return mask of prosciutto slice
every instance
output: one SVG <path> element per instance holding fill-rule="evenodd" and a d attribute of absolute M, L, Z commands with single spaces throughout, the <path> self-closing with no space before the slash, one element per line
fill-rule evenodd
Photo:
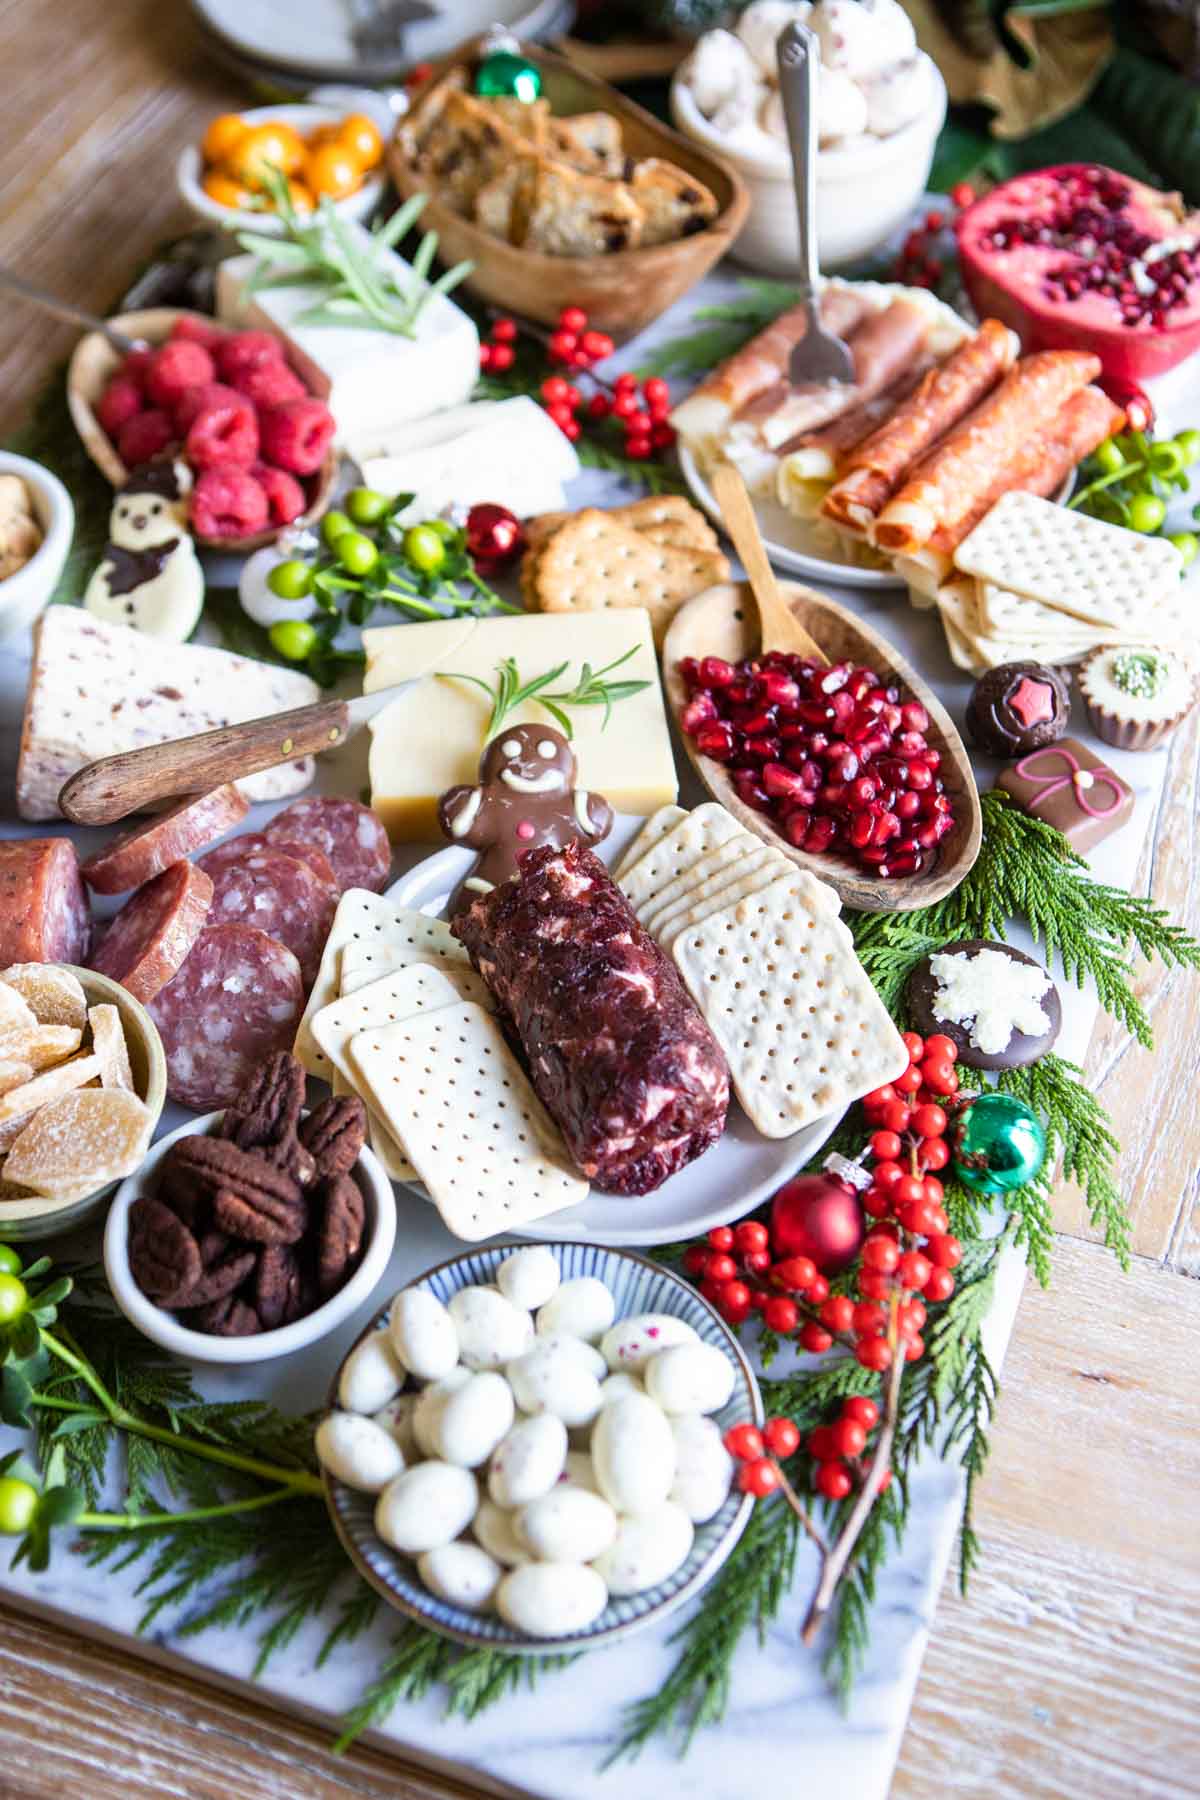
<path fill-rule="evenodd" d="M 868 315 L 849 338 L 856 371 L 853 383 L 813 383 L 797 388 L 785 385 L 777 394 L 761 395 L 738 415 L 738 424 L 754 423 L 766 448 L 777 451 L 799 432 L 811 431 L 863 405 L 896 381 L 924 348 L 929 328 L 928 313 L 919 305 L 900 296 L 885 309 Z"/>
<path fill-rule="evenodd" d="M 876 518 L 871 537 L 878 547 L 894 553 L 911 554 L 927 545 L 940 529 L 951 534 L 982 501 L 1012 485 L 1004 472 L 1029 441 L 1041 433 L 1072 396 L 1100 374 L 1100 359 L 1087 352 L 1057 350 L 1038 353 L 1020 359 L 996 389 L 919 463 Z"/>

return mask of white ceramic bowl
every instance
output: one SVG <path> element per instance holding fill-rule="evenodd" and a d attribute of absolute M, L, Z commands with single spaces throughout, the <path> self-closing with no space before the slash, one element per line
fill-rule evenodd
<path fill-rule="evenodd" d="M 155 1191 L 159 1166 L 168 1149 L 183 1136 L 209 1133 L 224 1115 L 218 1111 L 197 1117 L 154 1144 L 140 1170 L 121 1185 L 107 1218 L 104 1242 L 104 1265 L 113 1296 L 122 1313 L 151 1341 L 192 1361 L 230 1365 L 263 1362 L 309 1347 L 338 1326 L 371 1296 L 390 1259 L 396 1232 L 396 1207 L 392 1186 L 371 1150 L 364 1148 L 352 1172 L 367 1202 L 366 1247 L 358 1268 L 338 1292 L 305 1317 L 283 1327 L 242 1338 L 226 1338 L 189 1329 L 147 1297 L 135 1282 L 128 1260 L 128 1218 L 134 1201 Z"/>
<path fill-rule="evenodd" d="M 817 165 L 817 231 L 820 262 L 825 270 L 843 266 L 870 253 L 904 222 L 925 190 L 935 145 L 946 114 L 947 94 L 941 74 L 930 61 L 929 72 L 933 97 L 926 112 L 888 137 L 861 139 L 842 148 L 821 150 Z M 750 192 L 750 210 L 731 252 L 738 261 L 776 275 L 794 275 L 798 256 L 798 229 L 791 160 L 785 144 L 773 143 L 761 156 L 740 151 L 702 115 L 690 88 L 677 72 L 670 89 L 673 122 L 685 134 L 726 159 L 738 172 Z"/>
<path fill-rule="evenodd" d="M 190 143 L 181 152 L 176 165 L 176 181 L 181 198 L 196 215 L 231 232 L 249 230 L 264 235 L 279 235 L 282 227 L 272 211 L 248 212 L 221 205 L 210 198 L 201 185 L 205 167 L 198 143 Z M 303 135 L 322 124 L 335 124 L 350 110 L 367 111 L 368 107 L 344 108 L 306 103 L 263 107 L 242 112 L 239 116 L 252 126 L 276 121 L 291 125 Z M 385 188 L 383 166 L 369 176 L 355 193 L 334 204 L 338 215 L 344 218 L 364 223 L 374 210 Z M 392 125 L 385 129 L 372 106 L 370 114 L 380 126 L 386 143 Z"/>
<path fill-rule="evenodd" d="M 44 540 L 28 564 L 0 584 L 0 640 L 25 633 L 46 606 L 62 572 L 74 531 L 74 507 L 69 494 L 58 478 L 40 464 L 21 456 L 0 451 L 0 474 L 13 474 L 24 480 L 31 494 L 35 514 L 44 532 Z"/>

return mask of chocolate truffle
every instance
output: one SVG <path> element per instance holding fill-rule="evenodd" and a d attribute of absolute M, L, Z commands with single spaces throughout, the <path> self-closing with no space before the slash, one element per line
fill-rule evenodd
<path fill-rule="evenodd" d="M 985 751 L 1008 760 L 1058 740 L 1066 730 L 1070 706 L 1065 680 L 1056 669 L 1031 661 L 1005 663 L 987 672 L 976 684 L 966 710 L 966 726 L 971 739 Z"/>
<path fill-rule="evenodd" d="M 923 959 L 909 975 L 906 996 L 912 1028 L 925 1037 L 940 1032 L 956 1044 L 961 1065 L 998 1071 L 1035 1062 L 1053 1046 L 1061 1026 L 1061 1001 L 1055 984 L 1040 963 L 1009 945 L 981 940 L 961 940 Z"/>
<path fill-rule="evenodd" d="M 1107 647 L 1096 650 L 1083 664 L 1077 678 L 1090 725 L 1101 740 L 1121 750 L 1151 751 L 1176 729 L 1196 701 L 1198 689 L 1196 674 L 1181 655 L 1154 650 Z"/>

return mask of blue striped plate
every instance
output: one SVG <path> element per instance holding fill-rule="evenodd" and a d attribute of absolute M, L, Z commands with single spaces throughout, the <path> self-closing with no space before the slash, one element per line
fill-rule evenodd
<path fill-rule="evenodd" d="M 588 1628 L 558 1639 L 533 1639 L 513 1630 L 496 1616 L 470 1614 L 435 1597 L 418 1580 L 412 1560 L 390 1549 L 373 1531 L 374 1497 L 352 1490 L 325 1473 L 326 1496 L 336 1531 L 359 1572 L 395 1609 L 440 1634 L 465 1645 L 535 1655 L 605 1646 L 664 1618 L 699 1593 L 726 1561 L 746 1526 L 754 1501 L 734 1488 L 715 1518 L 697 1527 L 692 1548 L 684 1564 L 661 1585 L 632 1596 L 615 1598 Z M 592 1275 L 605 1283 L 615 1297 L 617 1318 L 654 1310 L 689 1322 L 703 1341 L 724 1351 L 734 1363 L 738 1377 L 729 1403 L 713 1417 L 723 1432 L 739 1422 L 763 1423 L 763 1407 L 755 1377 L 734 1335 L 691 1285 L 636 1253 L 577 1242 L 554 1242 L 549 1245 L 559 1260 L 563 1280 Z M 410 1285 L 428 1290 L 445 1304 L 462 1286 L 491 1284 L 499 1264 L 519 1246 L 503 1244 L 471 1252 L 439 1264 Z M 387 1307 L 366 1328 L 373 1332 L 386 1323 Z M 330 1405 L 335 1401 L 340 1369 L 330 1389 Z"/>

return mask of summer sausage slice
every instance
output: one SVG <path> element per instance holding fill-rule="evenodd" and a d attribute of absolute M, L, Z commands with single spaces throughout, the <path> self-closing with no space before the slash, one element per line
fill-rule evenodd
<path fill-rule="evenodd" d="M 319 878 L 311 867 L 271 845 L 247 852 L 235 858 L 220 849 L 201 859 L 196 867 L 210 878 L 214 887 L 208 921 L 212 925 L 241 923 L 254 926 L 286 945 L 297 957 L 306 986 L 314 981 L 339 898 L 336 886 Z"/>
<path fill-rule="evenodd" d="M 178 861 L 139 889 L 110 921 L 91 960 L 91 967 L 117 981 L 143 1003 L 149 1002 L 174 978 L 203 930 L 213 896 L 213 883 L 207 874 L 187 861 Z"/>
<path fill-rule="evenodd" d="M 90 911 L 73 843 L 63 837 L 0 840 L 0 968 L 23 962 L 65 962 L 79 965 L 86 962 L 91 942 Z"/>
<path fill-rule="evenodd" d="M 104 894 L 122 893 L 141 886 L 178 861 L 191 856 L 240 823 L 248 811 L 248 802 L 235 786 L 227 784 L 208 793 L 190 796 L 168 810 L 134 827 L 88 858 L 81 867 L 84 879 L 94 891 Z"/>
<path fill-rule="evenodd" d="M 208 852 L 200 860 L 203 867 L 216 879 L 218 871 L 230 864 L 240 861 L 248 854 L 270 848 L 277 850 L 310 867 L 315 875 L 334 890 L 336 896 L 339 892 L 339 885 L 329 860 L 321 850 L 313 846 L 291 841 L 270 841 L 263 832 L 249 832 L 230 839 Z"/>
<path fill-rule="evenodd" d="M 225 924 L 204 928 L 178 974 L 155 998 L 148 1009 L 162 1037 L 168 1070 L 168 1094 L 176 1102 L 201 1112 L 233 1104 L 247 1089 L 256 1070 L 275 1053 L 290 1048 L 304 1007 L 304 988 L 298 961 L 291 951 L 261 930 L 242 924 Z"/>
<path fill-rule="evenodd" d="M 271 843 L 280 844 L 291 840 L 318 848 L 328 857 L 342 891 L 354 887 L 378 892 L 386 885 L 391 867 L 391 848 L 383 823 L 368 807 L 350 798 L 315 796 L 295 802 L 274 817 L 264 834 Z"/>

